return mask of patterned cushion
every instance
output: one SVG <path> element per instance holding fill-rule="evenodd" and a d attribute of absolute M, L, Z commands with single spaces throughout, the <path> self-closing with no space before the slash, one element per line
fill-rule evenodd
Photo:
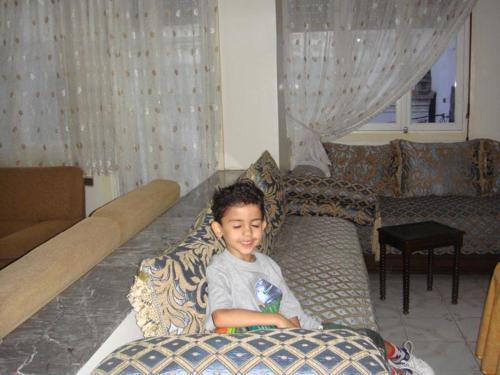
<path fill-rule="evenodd" d="M 359 244 L 355 225 L 343 219 L 330 217 L 290 216 L 281 229 L 277 248 L 272 256 L 281 267 L 288 285 L 301 304 L 304 310 L 311 315 L 317 316 L 321 321 L 328 321 L 356 328 L 368 328 L 377 330 L 370 296 L 367 271 Z"/>
<path fill-rule="evenodd" d="M 319 168 L 311 165 L 298 165 L 293 169 L 291 173 L 295 176 L 319 176 L 326 177 L 324 172 Z"/>
<path fill-rule="evenodd" d="M 486 167 L 485 176 L 487 183 L 485 190 L 486 193 L 500 194 L 500 142 L 492 140 L 485 140 L 486 162 Z"/>
<path fill-rule="evenodd" d="M 381 225 L 395 225 L 421 221 L 432 220 L 460 229 L 466 232 L 462 249 L 462 254 L 500 254 L 500 195 L 485 197 L 449 196 L 440 197 L 436 196 L 405 198 L 388 198 L 380 197 L 379 206 L 381 218 Z M 435 249 L 434 254 L 452 254 L 452 247 Z M 388 248 L 388 253 L 399 253 L 395 250 Z"/>
<path fill-rule="evenodd" d="M 262 243 L 257 250 L 266 254 L 270 254 L 278 232 L 285 219 L 285 198 L 284 187 L 280 170 L 271 156 L 266 150 L 256 162 L 251 165 L 243 174 L 239 179 L 250 179 L 263 191 L 265 198 L 266 219 L 267 225 Z"/>
<path fill-rule="evenodd" d="M 323 143 L 324 147 L 331 162 L 330 169 L 332 179 L 333 178 L 360 184 L 372 189 L 381 195 L 388 196 L 393 196 L 396 187 L 395 170 L 393 159 L 393 152 L 390 144 L 377 146 L 359 145 L 347 145 L 332 143 Z"/>
<path fill-rule="evenodd" d="M 363 185 L 321 176 L 297 176 L 290 174 L 284 177 L 287 205 L 287 214 L 292 215 L 309 215 L 332 216 L 344 218 L 362 224 L 369 224 L 373 223 L 377 198 L 375 192 Z"/>
<path fill-rule="evenodd" d="M 135 310 L 137 322 L 145 337 L 167 334 L 181 334 L 198 333 L 204 331 L 204 323 L 207 299 L 206 268 L 212 256 L 224 249 L 224 244 L 215 237 L 209 225 L 213 218 L 210 208 L 206 208 L 200 214 L 195 222 L 192 232 L 181 242 L 166 250 L 163 256 L 145 259 L 141 264 L 139 272 L 131 289 L 128 298 Z"/>
<path fill-rule="evenodd" d="M 369 337 L 348 329 L 314 331 L 299 329 L 257 331 L 241 334 L 207 334 L 183 336 L 169 336 L 138 340 L 116 350 L 105 358 L 92 374 L 96 375 L 155 374 L 308 374 L 389 374 L 385 360 L 373 342 Z"/>
<path fill-rule="evenodd" d="M 448 195 L 461 195 L 474 196 L 480 194 L 480 186 L 479 181 L 480 177 L 478 161 L 479 147 L 479 142 L 475 140 L 467 142 L 445 143 L 420 143 L 401 140 L 392 142 L 396 150 L 396 159 L 398 163 L 398 171 L 396 175 L 400 178 L 401 195 L 405 197 L 411 197 L 435 195 L 439 196 Z"/>

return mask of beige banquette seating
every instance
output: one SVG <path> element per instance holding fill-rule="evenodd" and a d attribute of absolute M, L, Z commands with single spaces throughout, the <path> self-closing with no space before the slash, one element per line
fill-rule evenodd
<path fill-rule="evenodd" d="M 21 258 L 0 270 L 0 332 L 0 338 L 5 336 L 21 324 L 69 286 L 85 274 L 115 249 L 153 221 L 158 216 L 174 204 L 180 196 L 180 187 L 176 182 L 167 180 L 156 180 L 110 202 L 97 210 L 89 217 L 84 219 L 37 247 Z"/>

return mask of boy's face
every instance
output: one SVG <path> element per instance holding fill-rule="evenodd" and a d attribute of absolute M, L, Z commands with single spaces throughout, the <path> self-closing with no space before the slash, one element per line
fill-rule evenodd
<path fill-rule="evenodd" d="M 221 235 L 224 239 L 228 250 L 233 255 L 245 261 L 252 261 L 253 257 L 252 253 L 261 241 L 266 224 L 259 206 L 255 204 L 243 204 L 227 208 L 220 223 L 214 221 L 211 225 L 214 232 L 220 239 Z"/>

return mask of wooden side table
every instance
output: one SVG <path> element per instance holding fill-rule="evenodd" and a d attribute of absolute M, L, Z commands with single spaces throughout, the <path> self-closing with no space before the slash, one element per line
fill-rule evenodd
<path fill-rule="evenodd" d="M 423 222 L 389 226 L 385 226 L 378 229 L 380 248 L 380 299 L 385 300 L 385 288 L 386 272 L 385 268 L 386 248 L 387 244 L 401 251 L 403 256 L 403 314 L 409 314 L 409 308 L 410 256 L 413 251 L 424 250 L 428 250 L 427 290 L 432 290 L 433 278 L 432 264 L 433 262 L 433 252 L 434 248 L 449 246 L 454 246 L 454 258 L 452 284 L 452 303 L 457 305 L 458 297 L 459 273 L 459 258 L 465 232 L 439 223 L 434 221 Z"/>

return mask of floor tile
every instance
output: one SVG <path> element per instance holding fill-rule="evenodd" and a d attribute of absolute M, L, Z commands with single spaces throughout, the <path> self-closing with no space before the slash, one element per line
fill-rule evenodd
<path fill-rule="evenodd" d="M 398 345 L 407 340 L 408 338 L 406 332 L 402 323 L 400 317 L 394 318 L 389 318 L 377 317 L 377 324 L 379 328 L 380 333 L 384 339 Z"/>
<path fill-rule="evenodd" d="M 484 298 L 479 299 L 476 297 L 462 295 L 459 298 L 458 303 L 454 305 L 447 301 L 444 302 L 446 307 L 451 314 L 457 319 L 470 318 L 481 318 L 484 306 Z"/>
<path fill-rule="evenodd" d="M 413 318 L 407 318 L 403 317 L 402 320 L 407 335 L 410 340 L 414 340 L 416 339 L 428 341 L 440 341 L 453 342 L 460 341 L 464 342 L 464 339 L 454 320 L 452 319 L 440 318 L 442 319 L 434 318 L 421 318 L 417 319 Z"/>
<path fill-rule="evenodd" d="M 455 320 L 459 329 L 464 337 L 466 341 L 476 341 L 478 337 L 479 330 L 481 318 L 459 318 Z"/>
<path fill-rule="evenodd" d="M 472 370 L 466 370 L 462 371 L 458 370 L 445 371 L 441 371 L 438 373 L 435 374 L 440 375 L 483 375 L 481 371 L 479 369 L 476 369 Z"/>
<path fill-rule="evenodd" d="M 370 278 L 370 286 L 375 315 L 383 337 L 399 345 L 405 336 L 415 342 L 415 353 L 430 364 L 437 375 L 480 375 L 479 366 L 479 361 L 474 355 L 478 331 L 489 280 L 489 275 L 464 275 L 460 276 L 459 295 L 458 305 L 451 305 L 451 275 L 434 274 L 433 292 L 426 292 L 426 275 L 419 274 L 411 276 L 410 285 L 410 315 L 402 315 L 402 274 L 388 274 L 386 280 L 386 301 L 379 300 L 379 284 L 378 273 L 371 273 Z"/>
<path fill-rule="evenodd" d="M 401 318 L 402 308 L 399 303 L 395 303 L 387 300 L 382 301 L 378 299 L 373 298 L 372 300 L 373 306 L 376 312 L 376 317 L 389 318 Z"/>
<path fill-rule="evenodd" d="M 414 352 L 416 356 L 425 360 L 434 370 L 437 375 L 441 375 L 446 371 L 451 372 L 456 374 L 456 371 L 463 371 L 466 373 L 470 374 L 478 370 L 478 366 L 467 345 L 463 342 L 418 341 L 414 341 Z"/>
<path fill-rule="evenodd" d="M 479 365 L 480 361 L 479 358 L 476 357 L 475 353 L 476 351 L 477 341 L 466 341 L 466 344 L 470 350 L 472 354 L 478 363 Z"/>

